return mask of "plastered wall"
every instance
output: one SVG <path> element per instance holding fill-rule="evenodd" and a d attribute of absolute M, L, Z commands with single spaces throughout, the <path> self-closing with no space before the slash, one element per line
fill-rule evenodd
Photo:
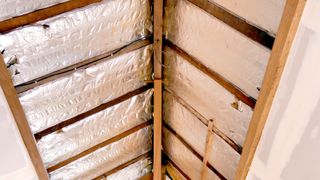
<path fill-rule="evenodd" d="M 320 63 L 320 13 L 320 1 L 316 0 L 308 0 L 301 21 L 294 43 L 277 92 L 260 142 L 247 178 L 251 180 L 277 180 L 281 179 L 286 180 L 315 179 L 319 179 L 320 158 L 319 154 L 320 150 Z"/>

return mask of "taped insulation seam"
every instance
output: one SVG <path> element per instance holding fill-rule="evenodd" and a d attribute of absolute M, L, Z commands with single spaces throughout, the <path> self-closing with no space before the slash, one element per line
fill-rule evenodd
<path fill-rule="evenodd" d="M 255 42 L 240 33 L 186 0 L 174 0 L 166 2 L 165 15 L 164 30 L 166 38 L 182 49 L 201 61 L 201 63 L 219 74 L 223 77 L 231 82 L 255 99 L 258 97 L 259 91 L 257 88 L 261 87 L 262 82 L 267 63 L 270 55 L 270 50 Z"/>
<path fill-rule="evenodd" d="M 190 147 L 203 157 L 204 157 L 206 145 L 206 139 L 208 135 L 208 127 L 204 124 L 193 114 L 187 109 L 174 99 L 172 95 L 165 91 L 164 96 L 165 107 L 164 114 L 164 123 L 166 128 L 171 129 L 179 135 L 184 141 L 190 145 Z M 207 152 L 208 154 L 208 162 L 227 179 L 233 179 L 237 168 L 240 156 L 232 147 L 216 134 L 214 134 L 212 141 L 213 141 L 211 151 Z"/>
<path fill-rule="evenodd" d="M 47 1 L 39 0 L 26 1 L 16 0 L 7 0 L 3 1 L 0 1 L 0 21 L 6 20 L 11 18 L 14 17 L 32 12 L 36 10 L 41 9 L 48 7 L 64 2 L 68 1 L 66 0 L 45 0 Z"/>
<path fill-rule="evenodd" d="M 120 140 L 108 145 L 93 152 L 73 162 L 54 171 L 49 173 L 50 179 L 91 179 L 99 176 L 107 172 L 121 164 L 122 164 L 130 160 L 151 150 L 152 146 L 152 129 L 150 125 Z"/>
<path fill-rule="evenodd" d="M 94 4 L 53 17 L 37 23 L 31 26 L 26 26 L 20 29 L 15 30 L 6 34 L 0 35 L 0 50 L 5 50 L 3 55 L 6 63 L 11 65 L 9 68 L 11 72 L 14 85 L 18 85 L 44 75 L 74 64 L 109 51 L 120 47 L 142 37 L 147 36 L 152 31 L 151 14 L 151 6 L 149 0 L 105 0 L 100 3 Z M 43 28 L 43 24 L 49 25 L 49 28 Z"/>
<path fill-rule="evenodd" d="M 109 60 L 90 67 L 86 69 L 77 71 L 70 75 L 63 77 L 20 94 L 20 100 L 33 133 L 36 133 L 89 110 L 129 92 L 139 88 L 145 85 L 145 80 L 151 79 L 151 73 L 152 69 L 150 61 L 151 57 L 151 45 L 148 46 Z M 51 90 L 55 88 L 55 92 Z"/>
<path fill-rule="evenodd" d="M 122 133 L 142 123 L 152 119 L 151 105 L 151 101 L 153 90 L 149 90 L 127 100 L 99 112 L 68 126 L 63 128 L 60 130 L 43 137 L 37 143 L 38 148 L 45 166 L 47 168 L 76 155 L 85 150 Z M 83 132 L 80 135 L 79 132 Z"/>
<path fill-rule="evenodd" d="M 170 90 L 175 94 L 188 103 L 190 107 L 195 110 L 206 119 L 215 119 L 216 123 L 215 126 L 234 142 L 238 145 L 242 146 L 253 111 L 250 107 L 235 98 L 234 95 L 226 90 L 216 82 L 181 57 L 175 53 L 164 53 L 164 80 L 165 88 Z M 237 102 L 238 108 L 236 109 L 231 105 Z"/>

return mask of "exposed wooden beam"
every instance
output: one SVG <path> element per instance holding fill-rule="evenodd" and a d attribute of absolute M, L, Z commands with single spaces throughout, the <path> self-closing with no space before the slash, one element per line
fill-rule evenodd
<path fill-rule="evenodd" d="M 208 126 L 208 124 L 209 120 L 208 120 L 198 112 L 190 105 L 180 97 L 167 87 L 165 87 L 165 91 L 172 95 L 175 100 L 181 105 L 194 115 L 201 122 L 205 125 Z M 241 154 L 242 152 L 242 147 L 237 144 L 230 138 L 226 135 L 220 130 L 217 127 L 213 126 L 213 132 L 222 139 L 232 148 L 238 153 Z"/>
<path fill-rule="evenodd" d="M 100 180 L 105 178 L 108 179 L 108 176 L 113 174 L 133 164 L 141 160 L 145 159 L 149 157 L 151 157 L 152 151 L 148 151 L 150 152 L 147 152 L 138 156 L 133 159 L 126 162 L 120 165 L 105 173 L 93 179 L 94 180 Z"/>
<path fill-rule="evenodd" d="M 149 120 L 126 131 L 109 139 L 90 148 L 78 154 L 59 163 L 55 165 L 48 168 L 47 169 L 47 170 L 49 173 L 60 168 L 69 164 L 91 153 L 110 144 L 120 140 L 138 131 L 139 130 L 144 128 L 152 124 L 152 122 L 153 121 Z"/>
<path fill-rule="evenodd" d="M 104 53 L 100 55 L 94 57 L 75 64 L 57 71 L 48 74 L 43 76 L 16 86 L 17 93 L 21 93 L 28 90 L 57 79 L 59 78 L 70 74 L 77 70 L 84 69 L 97 64 L 100 63 L 110 60 L 110 59 L 127 53 L 141 48 L 151 44 L 152 40 L 152 36 L 148 36 L 148 37 L 143 38 L 132 42 L 122 47 L 112 51 Z"/>
<path fill-rule="evenodd" d="M 231 93 L 239 99 L 250 107 L 253 108 L 255 107 L 256 100 L 253 98 L 247 95 L 239 88 L 223 77 L 219 74 L 201 63 L 201 61 L 189 54 L 179 47 L 173 43 L 166 39 L 164 39 L 164 45 L 165 43 L 164 51 L 167 52 L 173 51 L 182 57 L 191 64 L 197 68 L 205 74 L 211 78 Z"/>
<path fill-rule="evenodd" d="M 201 161 L 203 161 L 203 156 L 196 151 L 189 143 L 174 130 L 167 124 L 165 124 L 165 122 L 163 127 L 169 131 L 172 134 L 193 154 Z M 216 169 L 208 162 L 207 163 L 207 167 L 217 175 L 221 180 L 225 180 L 226 178 Z M 168 155 L 167 153 L 168 157 L 170 157 L 169 154 Z M 164 151 L 165 153 L 165 150 Z"/>
<path fill-rule="evenodd" d="M 268 117 L 272 104 L 275 94 L 279 85 L 280 79 L 290 51 L 295 35 L 297 31 L 300 20 L 305 6 L 306 0 L 287 0 L 277 36 L 275 42 L 269 61 L 264 78 L 261 90 L 253 116 L 249 126 L 249 128 L 244 145 L 243 153 L 240 159 L 240 161 L 236 176 L 236 179 L 245 179 L 252 161 L 259 141 L 266 121 Z"/>
<path fill-rule="evenodd" d="M 46 19 L 66 12 L 79 8 L 89 5 L 93 3 L 101 2 L 103 0 L 69 0 L 69 1 L 62 3 L 49 7 L 42 9 L 26 14 L 19 16 L 0 22 L 0 33 L 3 33 L 9 31 L 18 27 L 34 23 L 38 21 Z"/>
<path fill-rule="evenodd" d="M 85 118 L 108 108 L 115 105 L 120 103 L 146 91 L 152 88 L 152 84 L 149 84 L 133 91 L 127 93 L 117 98 L 103 104 L 95 108 L 76 116 L 60 123 L 54 126 L 48 128 L 42 131 L 37 133 L 34 135 L 37 141 L 43 137 L 56 131 L 60 130 L 65 127 L 80 121 Z"/>
<path fill-rule="evenodd" d="M 161 153 L 162 146 L 161 142 L 162 138 L 162 54 L 163 22 L 163 0 L 154 0 L 153 3 L 153 34 L 154 32 L 153 41 L 153 45 L 154 51 L 153 55 L 154 75 L 154 133 L 154 137 L 153 141 L 154 147 L 153 152 L 154 150 L 153 159 L 153 178 L 156 180 L 162 180 L 162 170 L 161 172 L 162 167 L 161 162 L 162 162 Z"/>
<path fill-rule="evenodd" d="M 39 179 L 48 179 L 48 175 L 46 171 L 42 161 L 36 145 L 36 142 L 33 136 L 26 118 L 24 112 L 17 95 L 16 90 L 15 90 L 8 71 L 3 59 L 1 55 L 0 58 L 0 85 L 7 101 L 9 107 L 11 111 L 22 138 L 23 141 L 29 154 L 31 161 L 34 166 L 34 167 Z"/>
<path fill-rule="evenodd" d="M 213 131 L 214 121 L 210 119 L 210 120 L 208 124 L 208 131 L 207 135 L 206 142 L 205 150 L 203 158 L 203 165 L 201 174 L 201 178 L 202 180 L 206 180 L 207 179 L 208 167 L 207 168 L 208 159 L 210 158 L 210 154 L 212 149 L 213 141 Z"/>
<path fill-rule="evenodd" d="M 264 31 L 246 22 L 245 20 L 238 17 L 234 15 L 220 6 L 208 0 L 187 0 L 205 11 L 223 22 L 238 31 L 254 41 L 255 41 L 264 46 L 270 49 L 272 49 L 274 41 L 274 38 Z"/>

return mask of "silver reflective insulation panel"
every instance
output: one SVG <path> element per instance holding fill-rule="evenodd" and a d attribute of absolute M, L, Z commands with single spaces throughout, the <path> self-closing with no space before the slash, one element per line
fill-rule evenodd
<path fill-rule="evenodd" d="M 104 110 L 90 116 L 69 126 L 65 127 L 60 131 L 57 131 L 46 136 L 39 140 L 37 144 L 40 154 L 46 168 L 50 167 L 60 162 L 76 155 L 86 150 L 87 149 L 130 129 L 151 119 L 152 117 L 151 101 L 153 90 L 149 90 L 145 92 Z"/>
<path fill-rule="evenodd" d="M 257 98 L 259 93 L 258 88 L 260 88 L 262 83 L 263 77 L 270 53 L 270 50 L 255 42 L 225 24 L 189 2 L 185 0 L 168 0 L 165 9 L 165 34 L 168 39 L 190 54 L 198 59 L 203 64 L 224 77 L 252 97 Z"/>
<path fill-rule="evenodd" d="M 167 124 L 189 144 L 201 155 L 204 156 L 207 135 L 208 133 L 208 127 L 205 125 L 194 115 L 179 103 L 177 102 L 171 94 L 165 91 L 164 96 L 164 122 Z M 212 166 L 216 168 L 222 175 L 228 179 L 234 179 L 238 163 L 240 156 L 233 148 L 222 139 L 218 136 L 214 134 L 212 141 L 212 150 L 213 151 L 209 152 L 208 160 Z"/>
<path fill-rule="evenodd" d="M 49 175 L 51 180 L 60 179 L 58 180 L 66 179 L 64 180 L 77 179 L 91 179 L 99 176 L 122 164 L 123 164 L 130 160 L 151 150 L 152 146 L 152 133 L 151 126 L 148 126 L 118 141 L 97 150 L 92 153 L 77 160 L 61 168 L 50 173 Z"/>
<path fill-rule="evenodd" d="M 14 64 L 9 67 L 14 84 L 14 86 L 31 80 L 98 55 L 102 54 L 123 46 L 135 40 L 148 35 L 152 30 L 150 0 L 105 0 L 100 3 L 97 3 L 44 20 L 32 25 L 21 28 L 0 36 L 0 51 L 4 50 L 4 59 L 7 64 Z M 48 25 L 48 28 L 44 28 L 43 24 Z"/>
<path fill-rule="evenodd" d="M 63 2 L 68 1 L 66 0 L 34 0 L 30 1 L 22 0 L 1 0 L 0 3 L 0 21 L 1 21 L 14 17 L 28 13 L 32 12 L 36 10 L 44 8 Z"/>
<path fill-rule="evenodd" d="M 250 119 L 253 112 L 251 108 L 235 98 L 235 96 L 221 86 L 216 82 L 178 55 L 171 51 L 166 51 L 165 56 L 164 80 L 165 86 L 171 90 L 207 119 L 215 119 L 215 126 L 239 145 L 242 146 L 246 135 Z M 235 109 L 232 105 L 233 103 L 237 103 L 239 109 Z"/>
<path fill-rule="evenodd" d="M 148 174 L 152 172 L 152 167 L 151 163 L 152 163 L 150 156 L 149 158 L 144 159 L 137 162 L 113 174 L 112 174 L 105 179 L 108 180 L 136 180 L 143 176 Z"/>
<path fill-rule="evenodd" d="M 164 141 L 163 147 L 165 151 L 170 158 L 185 174 L 192 179 L 201 179 L 202 163 L 202 161 L 198 158 L 177 138 L 169 131 L 165 128 L 163 130 L 163 137 Z M 214 174 L 211 170 L 208 170 L 207 179 L 210 180 L 219 180 L 219 177 Z"/>
<path fill-rule="evenodd" d="M 148 46 L 111 59 L 85 69 L 76 71 L 70 75 L 65 76 L 54 81 L 44 84 L 21 94 L 19 98 L 24 110 L 33 134 L 38 132 L 91 109 L 131 91 L 139 88 L 145 85 L 144 80 L 151 78 L 151 74 L 152 68 L 150 63 L 151 53 L 151 46 Z"/>

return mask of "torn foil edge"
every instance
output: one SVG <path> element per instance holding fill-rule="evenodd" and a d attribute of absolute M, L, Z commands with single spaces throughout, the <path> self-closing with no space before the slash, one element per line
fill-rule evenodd
<path fill-rule="evenodd" d="M 130 160 L 151 150 L 152 146 L 152 129 L 150 125 L 118 141 L 97 150 L 92 153 L 77 160 L 59 169 L 49 173 L 50 180 L 60 179 L 58 180 L 67 179 L 65 180 L 74 179 L 91 179 L 99 176 L 124 163 Z"/>
<path fill-rule="evenodd" d="M 206 144 L 206 140 L 208 132 L 208 127 L 202 123 L 199 119 L 174 99 L 172 95 L 165 91 L 164 94 L 164 122 L 165 122 L 201 155 L 204 156 Z M 212 146 L 210 154 L 209 152 L 208 160 L 222 175 L 228 179 L 234 179 L 235 174 L 237 169 L 240 156 L 235 150 L 222 139 L 214 133 L 212 140 Z"/>
<path fill-rule="evenodd" d="M 150 61 L 151 57 L 151 45 L 108 60 L 90 67 L 86 69 L 80 70 L 51 82 L 47 83 L 20 94 L 20 100 L 30 126 L 33 133 L 36 133 L 89 110 L 102 104 L 141 87 L 145 85 L 144 81 L 150 79 L 152 69 Z"/>
<path fill-rule="evenodd" d="M 141 160 L 115 173 L 110 175 L 111 176 L 107 176 L 106 180 L 136 180 L 142 177 L 143 176 L 148 174 L 152 172 L 152 161 L 151 157 L 148 157 L 148 158 Z"/>
<path fill-rule="evenodd" d="M 164 81 L 165 87 L 169 89 L 189 104 L 194 109 L 207 119 L 215 119 L 216 127 L 242 147 L 245 138 L 251 117 L 252 117 L 253 111 L 250 107 L 240 101 L 232 94 L 211 78 L 203 73 L 180 56 L 173 52 L 166 52 L 164 56 Z M 239 108 L 237 109 L 232 106 L 235 102 L 239 104 Z"/>
<path fill-rule="evenodd" d="M 65 127 L 60 131 L 57 131 L 46 136 L 39 140 L 37 144 L 38 149 L 46 168 L 50 167 L 79 153 L 104 141 L 122 133 L 138 125 L 151 119 L 152 118 L 151 105 L 153 90 L 149 90 L 145 92 L 104 110 L 90 116 L 69 126 Z"/>
<path fill-rule="evenodd" d="M 201 179 L 202 163 L 202 161 L 193 154 L 184 144 L 169 131 L 165 128 L 163 129 L 164 147 L 165 151 L 169 157 L 185 174 L 192 179 Z M 209 168 L 207 179 L 210 180 L 219 180 L 218 176 L 216 176 Z"/>
<path fill-rule="evenodd" d="M 149 0 L 105 0 L 100 3 L 95 3 L 91 5 L 65 13 L 43 21 L 40 21 L 35 24 L 21 28 L 0 36 L 0 51 L 4 50 L 4 59 L 7 64 L 11 64 L 9 68 L 12 75 L 14 86 L 31 80 L 61 69 L 101 54 L 109 52 L 150 34 L 152 30 L 151 15 L 151 6 Z M 43 25 L 47 25 L 45 29 Z"/>
<path fill-rule="evenodd" d="M 168 0 L 165 9 L 165 15 L 164 32 L 167 38 L 175 44 L 199 60 L 203 64 L 228 80 L 255 99 L 258 97 L 259 92 L 262 82 L 270 54 L 270 50 L 255 42 L 222 22 L 186 0 Z"/>
<path fill-rule="evenodd" d="M 20 0 L 6 0 L 4 1 L 0 1 L 0 21 L 3 21 L 11 18 L 14 17 L 29 13 L 34 11 L 48 7 L 64 2 L 69 1 L 67 0 L 45 0 L 47 1 L 39 0 L 26 1 Z"/>

